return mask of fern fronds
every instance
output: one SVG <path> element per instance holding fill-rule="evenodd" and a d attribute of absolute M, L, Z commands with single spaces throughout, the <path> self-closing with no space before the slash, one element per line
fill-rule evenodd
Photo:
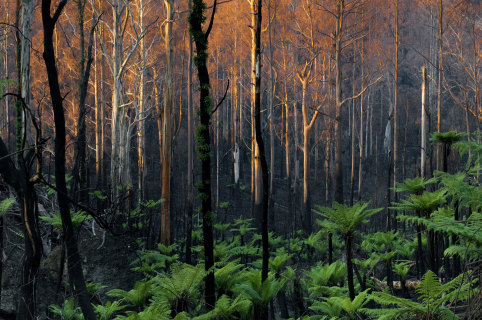
<path fill-rule="evenodd" d="M 153 291 L 152 284 L 150 281 L 138 281 L 135 285 L 134 289 L 129 291 L 125 291 L 120 289 L 114 289 L 107 292 L 107 295 L 111 297 L 115 297 L 119 298 L 129 306 L 135 307 L 138 311 L 139 310 L 146 305 L 148 298 L 152 295 Z"/>

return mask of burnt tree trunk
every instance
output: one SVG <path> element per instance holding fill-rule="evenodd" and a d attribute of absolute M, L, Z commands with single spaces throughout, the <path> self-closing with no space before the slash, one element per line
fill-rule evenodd
<path fill-rule="evenodd" d="M 65 167 L 65 146 L 66 140 L 65 119 L 63 107 L 63 99 L 60 92 L 59 84 L 52 38 L 56 23 L 68 0 L 62 0 L 57 7 L 53 16 L 50 15 L 51 4 L 51 0 L 42 0 L 42 5 L 41 9 L 44 34 L 44 51 L 43 56 L 46 66 L 54 118 L 55 130 L 55 176 L 56 182 L 58 203 L 62 222 L 65 245 L 67 250 L 69 279 L 75 296 L 77 297 L 85 319 L 90 320 L 96 319 L 85 284 L 82 267 L 82 262 L 79 253 L 77 239 L 74 231 L 69 208 L 65 176 L 66 172 Z"/>

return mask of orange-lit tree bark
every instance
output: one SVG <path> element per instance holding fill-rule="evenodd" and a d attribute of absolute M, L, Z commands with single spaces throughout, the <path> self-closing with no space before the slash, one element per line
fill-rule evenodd
<path fill-rule="evenodd" d="M 186 263 L 191 264 L 192 230 L 193 226 L 192 222 L 193 206 L 193 92 L 192 83 L 193 61 L 193 44 L 191 35 L 190 33 L 188 38 L 189 44 L 188 48 L 189 52 L 188 59 L 188 66 L 187 70 L 188 74 L 187 88 L 188 92 L 188 96 L 187 100 L 188 106 L 188 138 L 187 149 L 188 147 L 187 156 L 188 160 L 187 169 L 187 209 L 186 216 L 187 214 L 186 255 Z M 188 0 L 188 8 L 190 12 L 192 9 L 192 0 Z"/>
<path fill-rule="evenodd" d="M 73 229 L 67 194 L 65 162 L 65 145 L 66 137 L 63 101 L 60 91 L 59 83 L 52 37 L 58 19 L 68 0 L 62 0 L 58 5 L 52 17 L 51 14 L 51 0 L 42 0 L 41 10 L 44 35 L 44 51 L 43 56 L 46 66 L 55 126 L 55 177 L 57 190 L 57 197 L 62 223 L 64 239 L 66 246 L 67 255 L 69 280 L 73 293 L 77 298 L 85 319 L 90 320 L 96 319 L 86 287 L 83 274 L 82 263 L 78 249 L 77 239 Z"/>
<path fill-rule="evenodd" d="M 256 217 L 255 212 L 255 205 L 256 199 L 260 199 L 262 190 L 259 185 L 261 183 L 260 178 L 261 176 L 259 162 L 256 165 L 256 155 L 258 151 L 256 146 L 254 113 L 255 95 L 255 90 L 256 76 L 255 71 L 256 59 L 255 55 L 256 45 L 256 28 L 255 30 L 256 22 L 256 0 L 248 0 L 251 16 L 251 24 L 250 28 L 251 34 L 251 70 L 252 70 L 250 79 L 251 83 L 251 106 L 250 110 L 251 122 L 251 203 L 252 215 Z"/>
<path fill-rule="evenodd" d="M 164 101 L 162 121 L 162 145 L 161 149 L 162 157 L 162 185 L 161 196 L 163 200 L 161 207 L 161 221 L 160 242 L 166 245 L 170 244 L 170 217 L 171 219 L 170 204 L 171 154 L 172 154 L 172 113 L 173 103 L 172 99 L 173 81 L 172 43 L 172 26 L 174 11 L 173 0 L 164 0 L 167 15 L 164 25 L 164 31 L 163 35 L 165 48 L 166 62 L 166 72 L 164 84 Z"/>
<path fill-rule="evenodd" d="M 146 156 L 146 126 L 145 119 L 147 115 L 145 91 L 146 91 L 146 48 L 145 37 L 141 37 L 139 45 L 139 57 L 140 61 L 139 74 L 138 100 L 137 117 L 137 151 L 138 159 L 137 182 L 137 202 L 139 204 L 146 199 L 146 186 L 145 184 L 147 179 Z M 145 0 L 139 0 L 138 4 L 139 24 L 140 33 L 145 33 Z"/>
<path fill-rule="evenodd" d="M 303 226 L 305 231 L 309 234 L 312 232 L 311 205 L 310 176 L 311 167 L 310 166 L 310 156 L 311 152 L 310 139 L 310 133 L 317 118 L 318 114 L 318 110 L 315 110 L 314 114 L 310 117 L 308 115 L 307 96 L 307 87 L 311 80 L 311 73 L 312 61 L 306 63 L 301 73 L 296 73 L 302 85 L 302 108 L 303 130 L 303 207 L 304 211 Z"/>
<path fill-rule="evenodd" d="M 212 209 L 211 180 L 211 161 L 210 130 L 212 106 L 212 101 L 210 95 L 211 86 L 207 67 L 208 49 L 208 40 L 213 24 L 216 11 L 217 0 L 214 1 L 211 18 L 206 31 L 203 30 L 203 24 L 205 21 L 205 15 L 206 5 L 203 0 L 193 0 L 192 10 L 189 19 L 191 35 L 196 46 L 196 55 L 194 59 L 197 70 L 199 83 L 200 99 L 199 112 L 200 122 L 196 130 L 196 135 L 198 159 L 201 161 L 201 180 L 197 184 L 201 206 L 200 211 L 203 221 L 204 262 L 205 268 L 208 272 L 205 278 L 205 301 L 207 309 L 214 308 L 216 299 L 215 294 L 215 284 L 214 273 L 212 269 L 214 262 L 213 245 L 214 247 L 213 230 L 214 213 Z"/>

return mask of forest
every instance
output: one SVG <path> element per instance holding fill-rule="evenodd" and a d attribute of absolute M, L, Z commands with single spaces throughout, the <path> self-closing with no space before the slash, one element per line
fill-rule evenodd
<path fill-rule="evenodd" d="M 481 132 L 482 4 L 479 0 L 9 0 L 0 0 L 0 319 L 170 320 L 235 319 L 275 320 L 346 319 L 482 319 L 482 136 Z"/>

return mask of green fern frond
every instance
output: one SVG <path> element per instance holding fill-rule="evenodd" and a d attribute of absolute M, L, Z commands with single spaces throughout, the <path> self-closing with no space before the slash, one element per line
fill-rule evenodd
<path fill-rule="evenodd" d="M 425 190 L 426 186 L 430 184 L 435 183 L 437 180 L 433 178 L 426 180 L 422 177 L 417 177 L 413 179 L 407 179 L 403 182 L 397 182 L 397 186 L 395 190 L 398 192 L 408 192 L 414 194 L 416 194 L 424 190 Z"/>
<path fill-rule="evenodd" d="M 365 209 L 368 207 L 369 203 L 356 202 L 351 208 L 341 204 L 334 202 L 332 208 L 317 206 L 312 210 L 316 213 L 325 218 L 325 220 L 317 220 L 317 223 L 333 232 L 339 232 L 346 235 L 354 231 L 357 226 L 362 223 L 367 221 L 368 218 L 373 215 L 382 210 L 382 208 L 372 209 Z"/>
<path fill-rule="evenodd" d="M 151 281 L 137 281 L 133 290 L 126 291 L 119 289 L 114 289 L 107 292 L 107 295 L 111 297 L 115 297 L 119 298 L 123 301 L 129 306 L 135 307 L 135 308 L 139 309 L 146 305 L 148 299 L 153 293 L 153 287 Z"/>
<path fill-rule="evenodd" d="M 83 319 L 83 316 L 80 310 L 80 307 L 76 307 L 75 305 L 74 298 L 71 298 L 66 300 L 65 299 L 63 307 L 59 307 L 58 305 L 50 305 L 48 310 L 55 314 L 60 316 L 63 320 L 79 320 Z"/>
<path fill-rule="evenodd" d="M 95 304 L 94 309 L 97 315 L 97 319 L 102 320 L 108 320 L 112 319 L 113 315 L 123 309 L 127 307 L 122 305 L 120 300 L 113 301 L 115 302 L 108 301 L 103 305 L 96 305 Z"/>
<path fill-rule="evenodd" d="M 8 198 L 1 201 L 0 202 L 0 216 L 4 214 L 12 207 L 16 200 L 14 199 L 16 198 Z"/>

